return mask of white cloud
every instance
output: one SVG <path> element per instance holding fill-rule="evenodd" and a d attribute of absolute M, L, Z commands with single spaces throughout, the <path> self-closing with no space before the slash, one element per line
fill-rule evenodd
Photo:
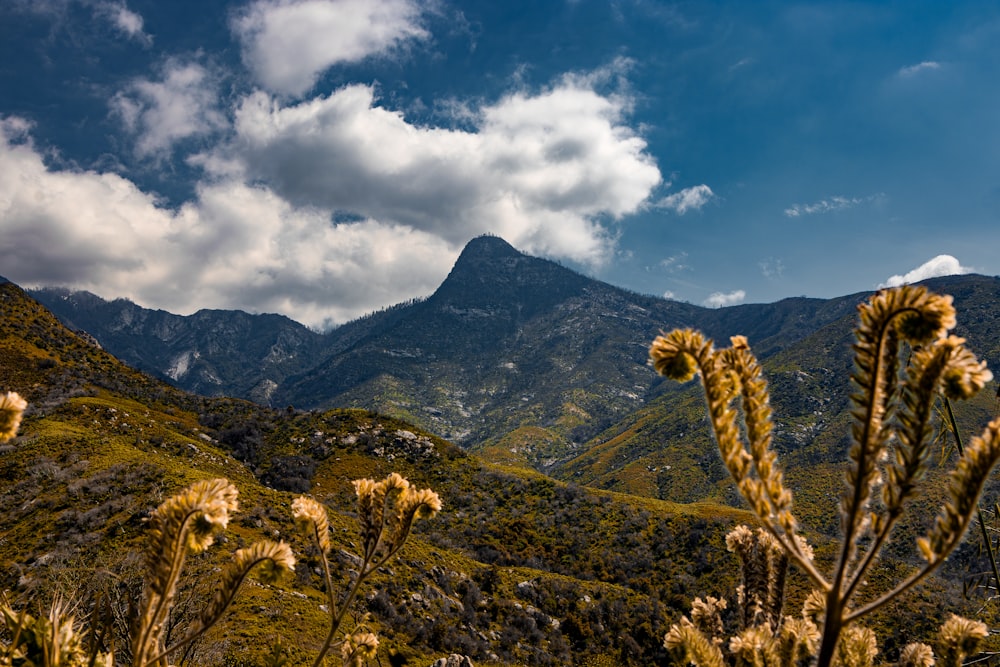
<path fill-rule="evenodd" d="M 25 285 L 68 285 L 110 297 L 125 296 L 145 305 L 186 313 L 199 308 L 238 308 L 256 312 L 279 312 L 314 326 L 342 322 L 384 305 L 431 293 L 447 273 L 461 248 L 425 231 L 369 220 L 332 226 L 329 216 L 318 209 L 296 208 L 266 188 L 228 180 L 201 187 L 195 200 L 176 210 L 163 208 L 129 181 L 111 173 L 49 170 L 28 137 L 29 124 L 19 118 L 0 119 L 0 261 L 5 277 Z"/>
<path fill-rule="evenodd" d="M 144 21 L 141 15 L 129 9 L 123 0 L 8 0 L 7 4 L 11 4 L 15 10 L 29 12 L 49 18 L 58 28 L 70 30 L 73 35 L 72 40 L 77 43 L 83 30 L 92 30 L 90 25 L 80 24 L 78 18 L 71 11 L 75 5 L 80 5 L 90 11 L 95 19 L 108 22 L 119 33 L 146 46 L 152 45 L 153 37 L 144 31 Z M 103 38 L 104 34 L 97 37 Z"/>
<path fill-rule="evenodd" d="M 298 206 L 338 210 L 430 233 L 456 246 L 483 232 L 498 234 L 526 252 L 552 255 L 597 265 L 609 258 L 614 246 L 612 235 L 598 221 L 603 217 L 619 218 L 640 209 L 661 177 L 641 138 L 621 122 L 628 99 L 601 95 L 585 85 L 583 78 L 570 76 L 538 94 L 515 93 L 475 110 L 473 130 L 420 127 L 408 123 L 401 113 L 379 106 L 371 86 L 349 85 L 323 97 L 287 107 L 262 91 L 248 96 L 236 110 L 236 138 L 230 146 L 200 157 L 205 168 L 268 184 L 278 195 Z"/>
<path fill-rule="evenodd" d="M 313 326 L 344 321 L 388 304 L 433 292 L 469 238 L 487 232 L 500 235 L 522 250 L 598 265 L 614 255 L 615 240 L 605 221 L 639 211 L 662 178 L 642 139 L 622 122 L 628 99 L 597 94 L 582 77 L 569 76 L 538 93 L 515 92 L 492 104 L 476 108 L 472 129 L 462 130 L 413 126 L 399 113 L 377 105 L 371 86 L 348 86 L 329 95 L 288 107 L 261 91 L 244 99 L 236 111 L 230 142 L 195 159 L 209 174 L 192 201 L 169 210 L 126 179 L 111 173 L 49 169 L 30 141 L 26 121 L 7 118 L 0 127 L 0 266 L 10 279 L 26 284 L 63 284 L 178 312 L 208 307 L 282 313 Z M 224 127 L 224 118 L 209 92 L 216 84 L 199 64 L 170 61 L 157 80 L 137 80 L 115 99 L 116 111 L 136 135 L 139 154 L 160 157 L 183 139 L 209 135 Z"/>
<path fill-rule="evenodd" d="M 708 185 L 703 184 L 683 189 L 683 190 L 665 197 L 656 203 L 657 207 L 672 210 L 681 215 L 690 210 L 699 210 L 715 196 Z"/>
<path fill-rule="evenodd" d="M 885 196 L 882 192 L 874 195 L 863 197 L 851 197 L 835 196 L 810 204 L 794 204 L 784 210 L 784 214 L 788 217 L 798 217 L 806 215 L 820 214 L 852 208 L 862 204 L 869 204 L 884 201 Z"/>
<path fill-rule="evenodd" d="M 902 275 L 894 275 L 878 286 L 879 288 L 894 287 L 921 281 L 928 278 L 952 275 L 958 275 L 970 273 L 972 269 L 961 265 L 958 259 L 950 255 L 943 254 L 935 257 L 918 267 Z"/>
<path fill-rule="evenodd" d="M 124 2 L 99 2 L 95 7 L 95 13 L 108 19 L 116 29 L 129 38 L 148 46 L 152 44 L 152 37 L 144 31 L 144 21 L 141 15 L 129 9 Z"/>
<path fill-rule="evenodd" d="M 464 129 L 417 126 L 377 103 L 373 87 L 353 85 L 293 106 L 260 91 L 241 99 L 230 123 L 218 100 L 219 78 L 198 62 L 169 60 L 155 77 L 135 80 L 113 100 L 112 107 L 135 138 L 138 155 L 163 159 L 182 141 L 197 138 L 225 142 L 188 160 L 207 171 L 191 201 L 172 209 L 116 173 L 49 168 L 30 140 L 30 124 L 19 118 L 0 118 L 0 264 L 6 277 L 26 285 L 54 284 L 86 289 L 110 298 L 124 296 L 147 306 L 187 313 L 199 308 L 239 308 L 255 312 L 278 312 L 314 326 L 341 322 L 389 304 L 431 293 L 443 280 L 467 240 L 484 232 L 500 235 L 524 251 L 598 265 L 614 256 L 615 236 L 608 222 L 641 210 L 662 177 L 642 138 L 625 123 L 630 98 L 596 93 L 599 76 L 567 75 L 543 91 L 516 91 L 490 104 L 473 105 Z"/>
<path fill-rule="evenodd" d="M 218 104 L 217 80 L 205 67 L 197 63 L 170 59 L 163 65 L 160 80 L 134 79 L 125 89 L 114 96 L 110 103 L 112 111 L 121 118 L 126 127 L 136 137 L 135 152 L 140 157 L 162 156 L 169 153 L 177 142 L 191 137 L 208 135 L 227 127 L 227 121 Z"/>
<path fill-rule="evenodd" d="M 673 300 L 675 299 L 675 294 L 674 292 L 670 290 L 666 290 L 663 294 L 662 296 L 664 299 Z"/>
<path fill-rule="evenodd" d="M 272 92 L 297 96 L 308 92 L 326 69 L 339 63 L 357 62 L 373 55 L 383 55 L 409 41 L 428 39 L 429 33 L 420 26 L 421 6 L 412 0 L 256 0 L 233 20 L 233 30 L 242 44 L 244 61 L 260 83 Z"/>
<path fill-rule="evenodd" d="M 673 255 L 662 260 L 658 263 L 661 267 L 670 273 L 675 273 L 690 269 L 690 266 L 685 263 L 688 257 L 688 252 L 680 252 L 679 254 Z"/>
<path fill-rule="evenodd" d="M 917 64 L 901 68 L 897 73 L 900 77 L 907 78 L 915 76 L 923 72 L 940 70 L 942 66 L 941 63 L 934 61 L 925 61 Z"/>
<path fill-rule="evenodd" d="M 717 308 L 741 304 L 745 299 L 747 293 L 743 290 L 736 290 L 728 293 L 716 292 L 710 295 L 703 303 L 704 306 L 711 308 Z"/>

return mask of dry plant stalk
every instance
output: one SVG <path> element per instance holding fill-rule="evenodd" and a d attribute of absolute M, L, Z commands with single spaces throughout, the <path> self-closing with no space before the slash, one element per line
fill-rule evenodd
<path fill-rule="evenodd" d="M 148 543 L 144 553 L 145 587 L 136 630 L 132 638 L 133 666 L 138 667 L 166 667 L 168 655 L 189 644 L 202 635 L 219 620 L 232 601 L 250 570 L 261 564 L 260 578 L 266 582 L 272 582 L 283 573 L 294 570 L 295 559 L 289 546 L 283 542 L 262 541 L 235 552 L 232 560 L 224 569 L 217 588 L 200 615 L 181 639 L 167 646 L 164 639 L 164 632 L 186 556 L 207 549 L 213 542 L 216 535 L 227 527 L 230 513 L 237 510 L 237 490 L 227 479 L 216 479 L 196 482 L 181 493 L 166 500 L 149 518 Z"/>
<path fill-rule="evenodd" d="M 5 666 L 88 667 L 112 667 L 113 657 L 110 653 L 102 654 L 87 652 L 71 606 L 65 599 L 57 596 L 51 605 L 47 616 L 36 618 L 23 611 L 16 612 L 4 597 L 0 597 L 0 614 L 13 641 L 7 646 L 0 645 L 0 665 Z"/>
<path fill-rule="evenodd" d="M 332 646 L 336 635 L 362 584 L 370 575 L 394 557 L 403 546 L 416 519 L 433 517 L 441 508 L 441 501 L 437 494 L 429 489 L 417 490 L 405 479 L 396 473 L 392 473 L 383 480 L 360 479 L 353 482 L 356 491 L 363 553 L 358 571 L 342 602 L 338 606 L 333 588 L 329 559 L 330 546 L 328 517 L 324 506 L 313 499 L 303 496 L 293 501 L 293 514 L 299 527 L 316 545 L 319 549 L 329 601 L 331 624 L 323 646 L 312 667 L 319 667 Z M 377 637 L 365 628 L 357 628 L 354 633 L 345 636 L 341 642 L 341 656 L 344 667 L 357 667 L 366 659 L 374 655 L 378 645 Z"/>
<path fill-rule="evenodd" d="M 147 532 L 148 541 L 143 557 L 145 586 L 132 639 L 133 667 L 168 667 L 167 657 L 199 638 L 224 615 L 250 571 L 258 567 L 261 580 L 268 584 L 295 568 L 295 558 L 287 543 L 264 540 L 236 551 L 221 574 L 216 589 L 199 616 L 180 639 L 166 646 L 164 634 L 186 556 L 206 550 L 227 526 L 230 514 L 238 510 L 237 490 L 226 478 L 200 481 L 162 503 L 150 517 Z M 355 481 L 363 549 L 362 564 L 342 603 L 337 606 L 328 556 L 331 548 L 328 517 L 324 506 L 309 497 L 299 497 L 291 504 L 297 525 L 315 542 L 321 555 L 331 618 L 330 630 L 313 666 L 321 665 L 363 582 L 398 553 L 409 536 L 414 520 L 433 517 L 441 508 L 440 497 L 429 489 L 417 490 L 395 472 L 379 482 L 364 478 Z M 113 654 L 87 653 L 74 616 L 68 605 L 57 598 L 50 608 L 48 618 L 35 618 L 24 612 L 16 612 L 2 596 L 0 614 L 13 641 L 0 647 L 0 667 L 112 667 Z M 362 623 L 339 643 L 343 667 L 358 667 L 375 655 L 379 639 Z M 17 393 L 9 392 L 0 397 L 0 444 L 15 437 L 27 404 Z"/>
<path fill-rule="evenodd" d="M 859 308 L 860 322 L 856 329 L 855 370 L 852 375 L 852 439 L 845 485 L 840 502 L 842 538 L 838 560 L 829 577 L 820 572 L 798 530 L 798 523 L 792 512 L 792 492 L 785 487 L 772 446 L 772 425 L 767 386 L 758 363 L 743 336 L 732 337 L 732 347 L 718 350 L 698 332 L 678 329 L 655 339 L 649 353 L 658 373 L 684 383 L 700 373 L 706 396 L 708 414 L 722 458 L 739 490 L 778 549 L 807 574 L 818 592 L 808 600 L 820 630 L 816 664 L 823 667 L 833 664 L 872 664 L 875 638 L 853 623 L 921 582 L 944 562 L 961 540 L 978 503 L 983 484 L 1000 457 L 1000 418 L 994 420 L 967 446 L 950 475 L 949 497 L 929 532 L 916 543 L 924 563 L 891 590 L 855 609 L 850 604 L 925 474 L 934 431 L 933 406 L 939 394 L 953 399 L 973 397 L 993 376 L 964 345 L 965 340 L 947 333 L 956 323 L 951 297 L 934 294 L 922 287 L 906 286 L 879 292 Z M 706 654 L 703 659 L 689 661 L 702 665 L 717 664 L 723 653 L 711 653 L 703 643 L 683 643 L 691 628 L 680 627 L 667 636 L 667 645 Z M 941 641 L 966 648 L 979 631 L 961 618 Z M 769 603 L 761 602 L 761 613 L 768 622 L 754 626 L 775 633 Z M 758 637 L 748 637 L 729 650 L 741 654 L 748 643 L 767 644 Z M 733 404 L 738 397 L 742 409 L 744 441 Z M 906 654 L 918 664 L 927 653 L 915 647 Z M 944 658 L 949 661 L 964 649 L 949 650 Z M 912 353 L 901 363 L 907 345 Z M 966 633 L 958 640 L 953 637 L 960 630 Z"/>

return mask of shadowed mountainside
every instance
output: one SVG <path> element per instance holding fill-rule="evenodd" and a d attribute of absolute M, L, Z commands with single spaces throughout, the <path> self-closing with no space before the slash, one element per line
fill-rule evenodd
<path fill-rule="evenodd" d="M 648 344 L 659 331 L 692 326 L 723 342 L 736 333 L 746 335 L 772 380 L 782 442 L 804 443 L 845 409 L 854 310 L 866 293 L 830 299 L 791 298 L 770 304 L 749 304 L 715 310 L 633 293 L 586 277 L 550 261 L 524 255 L 499 238 L 486 236 L 470 241 L 441 287 L 427 299 L 397 306 L 320 335 L 284 318 L 224 311 L 202 311 L 186 318 L 142 309 L 126 301 L 107 302 L 49 290 L 35 293 L 62 318 L 94 335 L 109 351 L 186 389 L 214 395 L 230 394 L 277 406 L 292 405 L 303 408 L 360 407 L 403 418 L 499 462 L 528 466 L 566 478 L 662 497 L 691 498 L 707 492 L 719 478 L 713 462 L 704 463 L 704 477 L 663 473 L 665 464 L 645 458 L 656 446 L 675 447 L 686 472 L 706 454 L 707 432 L 681 425 L 698 421 L 696 392 L 662 383 L 646 364 Z M 1000 279 L 970 275 L 929 280 L 933 288 L 954 294 L 961 314 L 959 334 L 969 337 L 972 348 L 997 366 L 996 332 Z M 678 425 L 652 428 L 650 414 L 663 414 L 662 393 L 683 397 L 670 405 Z"/>

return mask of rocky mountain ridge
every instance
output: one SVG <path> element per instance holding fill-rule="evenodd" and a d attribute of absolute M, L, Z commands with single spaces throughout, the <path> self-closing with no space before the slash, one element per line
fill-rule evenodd
<path fill-rule="evenodd" d="M 633 428 L 638 422 L 663 424 L 663 413 L 677 410 L 675 398 L 666 409 L 660 395 L 687 395 L 696 424 L 697 392 L 661 382 L 646 364 L 648 344 L 659 331 L 691 326 L 722 342 L 743 333 L 773 376 L 776 403 L 793 407 L 780 433 L 791 442 L 804 439 L 826 422 L 815 401 L 832 400 L 839 411 L 845 402 L 854 311 L 866 293 L 828 299 L 791 298 L 770 304 L 748 304 L 715 310 L 638 294 L 586 277 L 550 261 L 522 254 L 499 238 L 487 236 L 470 241 L 443 284 L 428 299 L 399 305 L 321 335 L 282 317 L 206 310 L 184 319 L 133 305 L 47 291 L 33 293 L 65 321 L 88 331 L 117 357 L 191 391 L 245 397 L 266 404 L 304 408 L 361 407 L 400 417 L 499 461 L 528 466 L 569 479 L 588 479 L 607 488 L 666 497 L 664 489 L 677 486 L 659 463 L 645 460 L 655 431 L 659 446 L 669 446 L 690 428 L 647 429 L 642 437 Z M 960 333 L 969 337 L 974 349 L 996 366 L 1000 359 L 994 338 L 1000 279 L 970 275 L 935 279 L 929 284 L 954 295 L 960 308 Z M 596 469 L 583 462 L 609 447 L 616 449 Z M 718 471 L 708 471 L 703 482 L 688 484 L 703 493 Z M 824 371 L 833 357 L 839 370 L 823 383 Z M 640 464 L 649 474 L 619 474 Z M 652 468 L 663 481 L 651 485 Z M 810 398 L 798 396 L 803 387 Z"/>

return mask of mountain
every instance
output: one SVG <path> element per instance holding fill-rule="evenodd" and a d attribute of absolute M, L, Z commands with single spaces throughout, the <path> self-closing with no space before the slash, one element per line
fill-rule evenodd
<path fill-rule="evenodd" d="M 352 613 L 373 615 L 369 621 L 381 636 L 380 660 L 399 650 L 417 665 L 457 652 L 494 664 L 647 664 L 663 659 L 662 634 L 699 591 L 736 584 L 725 572 L 732 557 L 721 547 L 724 530 L 746 517 L 744 512 L 706 502 L 688 506 L 592 491 L 535 474 L 500 469 L 411 424 L 360 409 L 313 412 L 271 409 L 236 399 L 196 397 L 138 372 L 69 330 L 13 283 L 0 284 L 0 388 L 21 391 L 30 404 L 18 438 L 0 446 L 0 585 L 17 607 L 28 606 L 34 613 L 57 593 L 87 604 L 97 595 L 116 613 L 125 614 L 141 587 L 139 564 L 146 517 L 164 498 L 196 480 L 225 476 L 238 486 L 241 509 L 218 546 L 190 560 L 175 622 L 189 620 L 233 549 L 264 537 L 289 541 L 303 564 L 295 575 L 275 585 L 251 585 L 238 596 L 230 618 L 195 648 L 194 665 L 260 664 L 279 638 L 290 664 L 310 664 L 324 637 L 326 595 L 313 571 L 318 562 L 295 532 L 289 506 L 298 493 L 308 492 L 328 508 L 338 587 L 354 563 L 358 529 L 350 480 L 399 472 L 422 488 L 435 488 L 446 506 L 437 518 L 419 523 L 402 553 L 365 592 Z M 625 557 L 620 546 L 627 543 L 635 558 Z"/>
<path fill-rule="evenodd" d="M 779 437 L 792 448 L 845 410 L 854 310 L 867 293 L 828 299 L 791 298 L 774 303 L 711 309 L 633 293 L 584 276 L 555 263 L 520 253 L 500 238 L 485 235 L 469 242 L 445 281 L 429 298 L 397 306 L 320 335 L 281 317 L 208 310 L 184 318 L 118 301 L 107 303 L 90 296 L 44 291 L 34 294 L 66 322 L 88 331 L 110 352 L 181 387 L 206 394 L 245 397 L 265 404 L 303 408 L 358 407 L 398 416 L 499 462 L 528 466 L 560 477 L 658 497 L 692 499 L 709 492 L 724 477 L 712 461 L 707 433 L 682 425 L 696 419 L 701 406 L 697 391 L 661 381 L 646 364 L 648 344 L 662 330 L 691 326 L 724 343 L 734 334 L 746 335 L 772 377 L 775 404 L 781 407 Z M 961 313 L 959 334 L 969 336 L 973 349 L 996 365 L 1000 360 L 994 340 L 1000 279 L 968 275 L 929 280 L 931 287 L 954 294 Z M 650 427 L 651 422 L 662 424 L 680 405 L 688 406 L 673 426 Z M 664 464 L 662 447 L 674 448 L 684 465 Z"/>
<path fill-rule="evenodd" d="M 853 370 L 853 330 L 857 322 L 854 306 L 869 295 L 859 294 L 823 302 L 821 309 L 831 313 L 848 312 L 798 339 L 775 344 L 781 335 L 757 343 L 751 335 L 750 344 L 756 350 L 769 350 L 762 363 L 769 388 L 775 424 L 774 443 L 786 467 L 787 475 L 799 488 L 828 489 L 837 485 L 848 446 L 850 375 Z M 714 452 L 713 437 L 704 418 L 704 399 L 698 381 L 682 386 L 667 380 L 656 380 L 666 391 L 586 443 L 578 456 L 550 471 L 556 477 L 586 485 L 680 501 L 708 498 L 737 503 L 725 471 Z M 995 333 L 1000 327 L 1000 278 L 964 275 L 931 279 L 923 283 L 931 290 L 953 296 L 957 312 L 955 334 L 967 338 L 969 347 L 993 369 L 1000 368 L 1000 342 Z M 954 407 L 964 437 L 976 434 L 1000 409 L 995 384 L 970 401 L 957 403 Z M 734 334 L 745 323 L 741 317 L 758 312 L 755 306 L 741 306 L 743 312 L 721 313 Z"/>
<path fill-rule="evenodd" d="M 323 347 L 324 337 L 281 315 L 252 315 L 239 311 L 202 310 L 185 317 L 158 310 L 145 309 L 125 299 L 106 301 L 90 293 L 51 288 L 32 291 L 32 296 L 59 316 L 70 329 L 85 331 L 94 336 L 102 346 L 137 369 L 169 381 L 186 390 L 206 395 L 240 395 L 266 404 L 274 388 L 290 374 L 303 371 Z"/>
<path fill-rule="evenodd" d="M 126 612 L 139 587 L 138 553 L 143 548 L 144 519 L 161 500 L 195 480 L 224 476 L 238 485 L 242 509 L 217 547 L 189 562 L 191 573 L 174 620 L 183 625 L 233 549 L 263 537 L 289 540 L 302 563 L 294 576 L 275 585 L 249 586 L 236 600 L 230 617 L 197 646 L 190 660 L 203 665 L 260 664 L 280 637 L 290 664 L 309 664 L 324 636 L 326 594 L 314 572 L 318 562 L 295 533 L 288 508 L 297 494 L 306 491 L 329 508 L 338 587 L 353 566 L 358 540 L 351 478 L 381 478 L 393 470 L 441 494 L 445 509 L 432 520 L 419 523 L 401 555 L 357 601 L 356 618 L 367 614 L 382 640 L 380 658 L 399 650 L 412 664 L 429 664 L 439 656 L 460 652 L 486 664 L 638 665 L 664 663 L 663 635 L 699 595 L 730 595 L 737 583 L 734 556 L 726 552 L 724 534 L 747 513 L 713 500 L 679 503 L 598 490 L 528 471 L 493 465 L 410 423 L 357 408 L 320 411 L 276 410 L 237 399 L 201 397 L 183 392 L 126 366 L 86 338 L 72 333 L 14 284 L 0 284 L 0 389 L 20 390 L 31 402 L 18 439 L 0 446 L 0 580 L 17 607 L 40 605 L 57 593 L 88 601 L 97 593 L 116 612 Z M 886 655 L 895 655 L 904 639 L 929 636 L 947 610 L 981 615 L 979 602 L 962 599 L 959 575 L 981 563 L 972 544 L 954 556 L 944 575 L 873 618 Z M 825 464 L 789 468 L 798 514 L 813 528 L 809 536 L 822 564 L 834 558 L 836 515 L 828 499 L 840 482 Z M 791 307 L 783 325 L 769 321 L 779 373 L 814 362 L 819 356 L 796 357 L 815 345 L 828 352 L 846 344 L 841 319 L 814 332 L 799 345 L 778 345 L 798 309 Z M 670 392 L 657 386 L 649 403 L 625 417 L 656 432 L 666 418 L 694 433 L 703 424 L 703 412 L 684 415 L 694 386 Z M 902 564 L 896 553 L 886 553 L 871 585 L 882 586 Z M 826 436 L 805 439 L 786 455 L 816 451 L 825 460 Z M 971 285 L 963 298 L 988 317 L 983 283 Z M 790 605 L 799 604 L 809 586 L 801 573 L 789 577 Z M 594 440 L 594 451 L 630 440 L 602 441 L 620 425 L 614 424 Z M 566 276 L 559 267 L 535 263 L 540 278 Z M 662 430 L 664 451 L 686 441 Z M 711 448 L 703 449 L 695 465 L 710 467 Z M 932 476 L 931 504 L 945 486 Z M 827 370 L 840 373 L 837 353 Z M 582 296 L 571 293 L 555 307 Z"/>

